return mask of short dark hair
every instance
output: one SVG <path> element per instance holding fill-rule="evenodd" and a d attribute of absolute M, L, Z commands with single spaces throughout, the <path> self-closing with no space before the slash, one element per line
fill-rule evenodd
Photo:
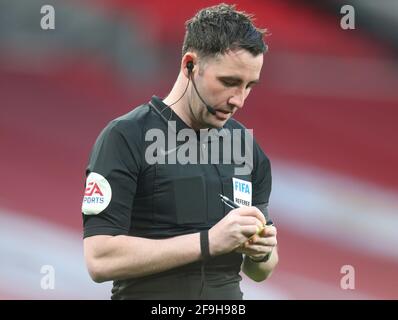
<path fill-rule="evenodd" d="M 229 49 L 233 50 L 238 49 L 245 49 L 254 56 L 267 51 L 267 46 L 264 41 L 264 35 L 267 29 L 260 29 L 254 26 L 253 21 L 253 15 L 240 11 L 235 11 L 235 5 L 230 5 L 222 3 L 218 5 L 202 9 L 193 17 L 186 22 L 186 31 L 182 51 L 182 55 L 189 51 L 196 51 L 201 57 L 214 56 L 218 54 L 223 54 Z"/>

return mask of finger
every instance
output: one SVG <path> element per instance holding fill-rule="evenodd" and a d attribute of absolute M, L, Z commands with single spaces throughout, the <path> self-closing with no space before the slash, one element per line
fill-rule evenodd
<path fill-rule="evenodd" d="M 248 240 L 250 243 L 254 243 L 258 241 L 258 239 L 262 237 L 261 234 L 262 234 L 264 230 L 264 226 L 262 226 L 258 228 L 255 234 L 251 236 Z"/>
<path fill-rule="evenodd" d="M 241 226 L 240 229 L 241 233 L 246 237 L 249 238 L 254 235 L 258 231 L 258 227 L 255 225 L 243 225 L 245 226 Z"/>
<path fill-rule="evenodd" d="M 276 227 L 272 226 L 265 226 L 264 231 L 263 229 L 260 235 L 263 237 L 270 237 L 275 236 L 277 235 L 277 231 Z"/>
<path fill-rule="evenodd" d="M 252 255 L 259 254 L 264 254 L 269 253 L 273 251 L 274 247 L 270 246 L 266 246 L 250 245 L 245 244 L 242 251 L 246 254 Z"/>
<path fill-rule="evenodd" d="M 277 246 L 277 241 L 276 237 L 266 237 L 268 238 L 260 237 L 255 235 L 247 240 L 247 243 L 251 245 L 255 245 L 270 246 L 274 247 Z"/>
<path fill-rule="evenodd" d="M 262 221 L 255 217 L 251 216 L 238 216 L 236 219 L 236 220 L 239 224 L 240 225 L 257 225 L 262 231 L 264 224 L 263 226 Z"/>
<path fill-rule="evenodd" d="M 260 220 L 262 224 L 266 224 L 266 222 L 265 218 L 263 214 L 258 208 L 254 207 L 240 207 L 242 208 L 234 209 L 238 211 L 241 216 L 253 216 Z"/>
<path fill-rule="evenodd" d="M 253 241 L 251 242 L 258 241 L 256 240 L 260 237 L 266 237 L 266 234 L 264 234 L 265 226 L 263 225 L 259 227 L 258 228 L 256 232 L 253 236 L 251 236 L 249 240 Z"/>
<path fill-rule="evenodd" d="M 250 237 L 247 241 L 248 244 L 253 244 L 258 242 L 259 240 L 259 236 L 256 234 L 254 234 L 254 235 Z"/>

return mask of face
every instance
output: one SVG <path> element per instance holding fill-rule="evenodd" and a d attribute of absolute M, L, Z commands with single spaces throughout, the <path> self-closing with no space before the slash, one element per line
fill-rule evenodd
<path fill-rule="evenodd" d="M 243 107 L 245 101 L 253 87 L 259 80 L 261 70 L 263 62 L 263 53 L 254 57 L 251 53 L 243 49 L 235 51 L 228 51 L 223 55 L 216 57 L 206 59 L 204 63 L 199 62 L 199 71 L 194 72 L 194 79 L 199 93 L 205 102 L 216 110 L 216 115 L 209 113 L 206 107 L 200 99 L 191 85 L 190 93 L 190 110 L 192 121 L 196 129 L 205 128 L 219 128 L 223 126 L 227 120 Z"/>

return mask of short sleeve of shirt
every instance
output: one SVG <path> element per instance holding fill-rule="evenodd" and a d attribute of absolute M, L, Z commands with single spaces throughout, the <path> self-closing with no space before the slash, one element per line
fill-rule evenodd
<path fill-rule="evenodd" d="M 124 133 L 123 127 L 116 121 L 109 124 L 101 133 L 97 139 L 91 153 L 88 166 L 86 172 L 86 182 L 82 204 L 82 211 L 84 230 L 84 237 L 96 235 L 127 235 L 130 229 L 133 202 L 137 187 L 137 183 L 140 166 L 139 134 L 128 135 Z"/>
<path fill-rule="evenodd" d="M 252 176 L 253 190 L 253 205 L 260 209 L 263 213 L 267 221 L 269 218 L 268 210 L 268 206 L 271 190 L 272 184 L 271 167 L 270 162 L 268 158 L 264 153 L 256 142 L 254 142 L 254 162 L 255 164 Z"/>

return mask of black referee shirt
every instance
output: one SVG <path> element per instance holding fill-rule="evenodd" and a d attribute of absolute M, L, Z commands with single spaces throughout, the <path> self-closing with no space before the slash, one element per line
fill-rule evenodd
<path fill-rule="evenodd" d="M 84 237 L 96 235 L 127 235 L 155 239 L 159 239 L 197 232 L 211 228 L 231 210 L 220 201 L 219 194 L 223 194 L 239 203 L 257 206 L 268 220 L 267 206 L 271 189 L 271 174 L 269 160 L 255 141 L 251 140 L 252 148 L 245 137 L 243 125 L 233 119 L 229 119 L 222 129 L 212 129 L 209 135 L 193 131 L 166 105 L 155 95 L 149 103 L 140 106 L 123 116 L 111 121 L 99 135 L 92 150 L 86 172 L 86 186 L 82 207 L 84 227 Z M 157 274 L 136 279 L 119 280 L 114 282 L 113 298 L 160 299 L 198 299 L 200 278 L 196 277 L 200 272 L 201 261 L 190 264 Z M 239 298 L 239 294 L 230 296 L 225 292 L 234 291 L 227 287 L 232 284 L 239 292 L 240 270 L 242 254 L 230 253 L 213 258 L 206 263 L 207 292 L 204 297 L 218 299 Z M 244 155 L 252 160 L 226 156 L 223 147 L 232 141 L 234 147 L 240 143 L 240 155 Z M 190 154 L 190 161 L 179 161 L 181 154 Z M 223 286 L 229 289 L 222 292 L 218 289 Z M 165 284 L 168 291 L 160 293 Z M 158 136 L 165 136 L 164 144 Z"/>

